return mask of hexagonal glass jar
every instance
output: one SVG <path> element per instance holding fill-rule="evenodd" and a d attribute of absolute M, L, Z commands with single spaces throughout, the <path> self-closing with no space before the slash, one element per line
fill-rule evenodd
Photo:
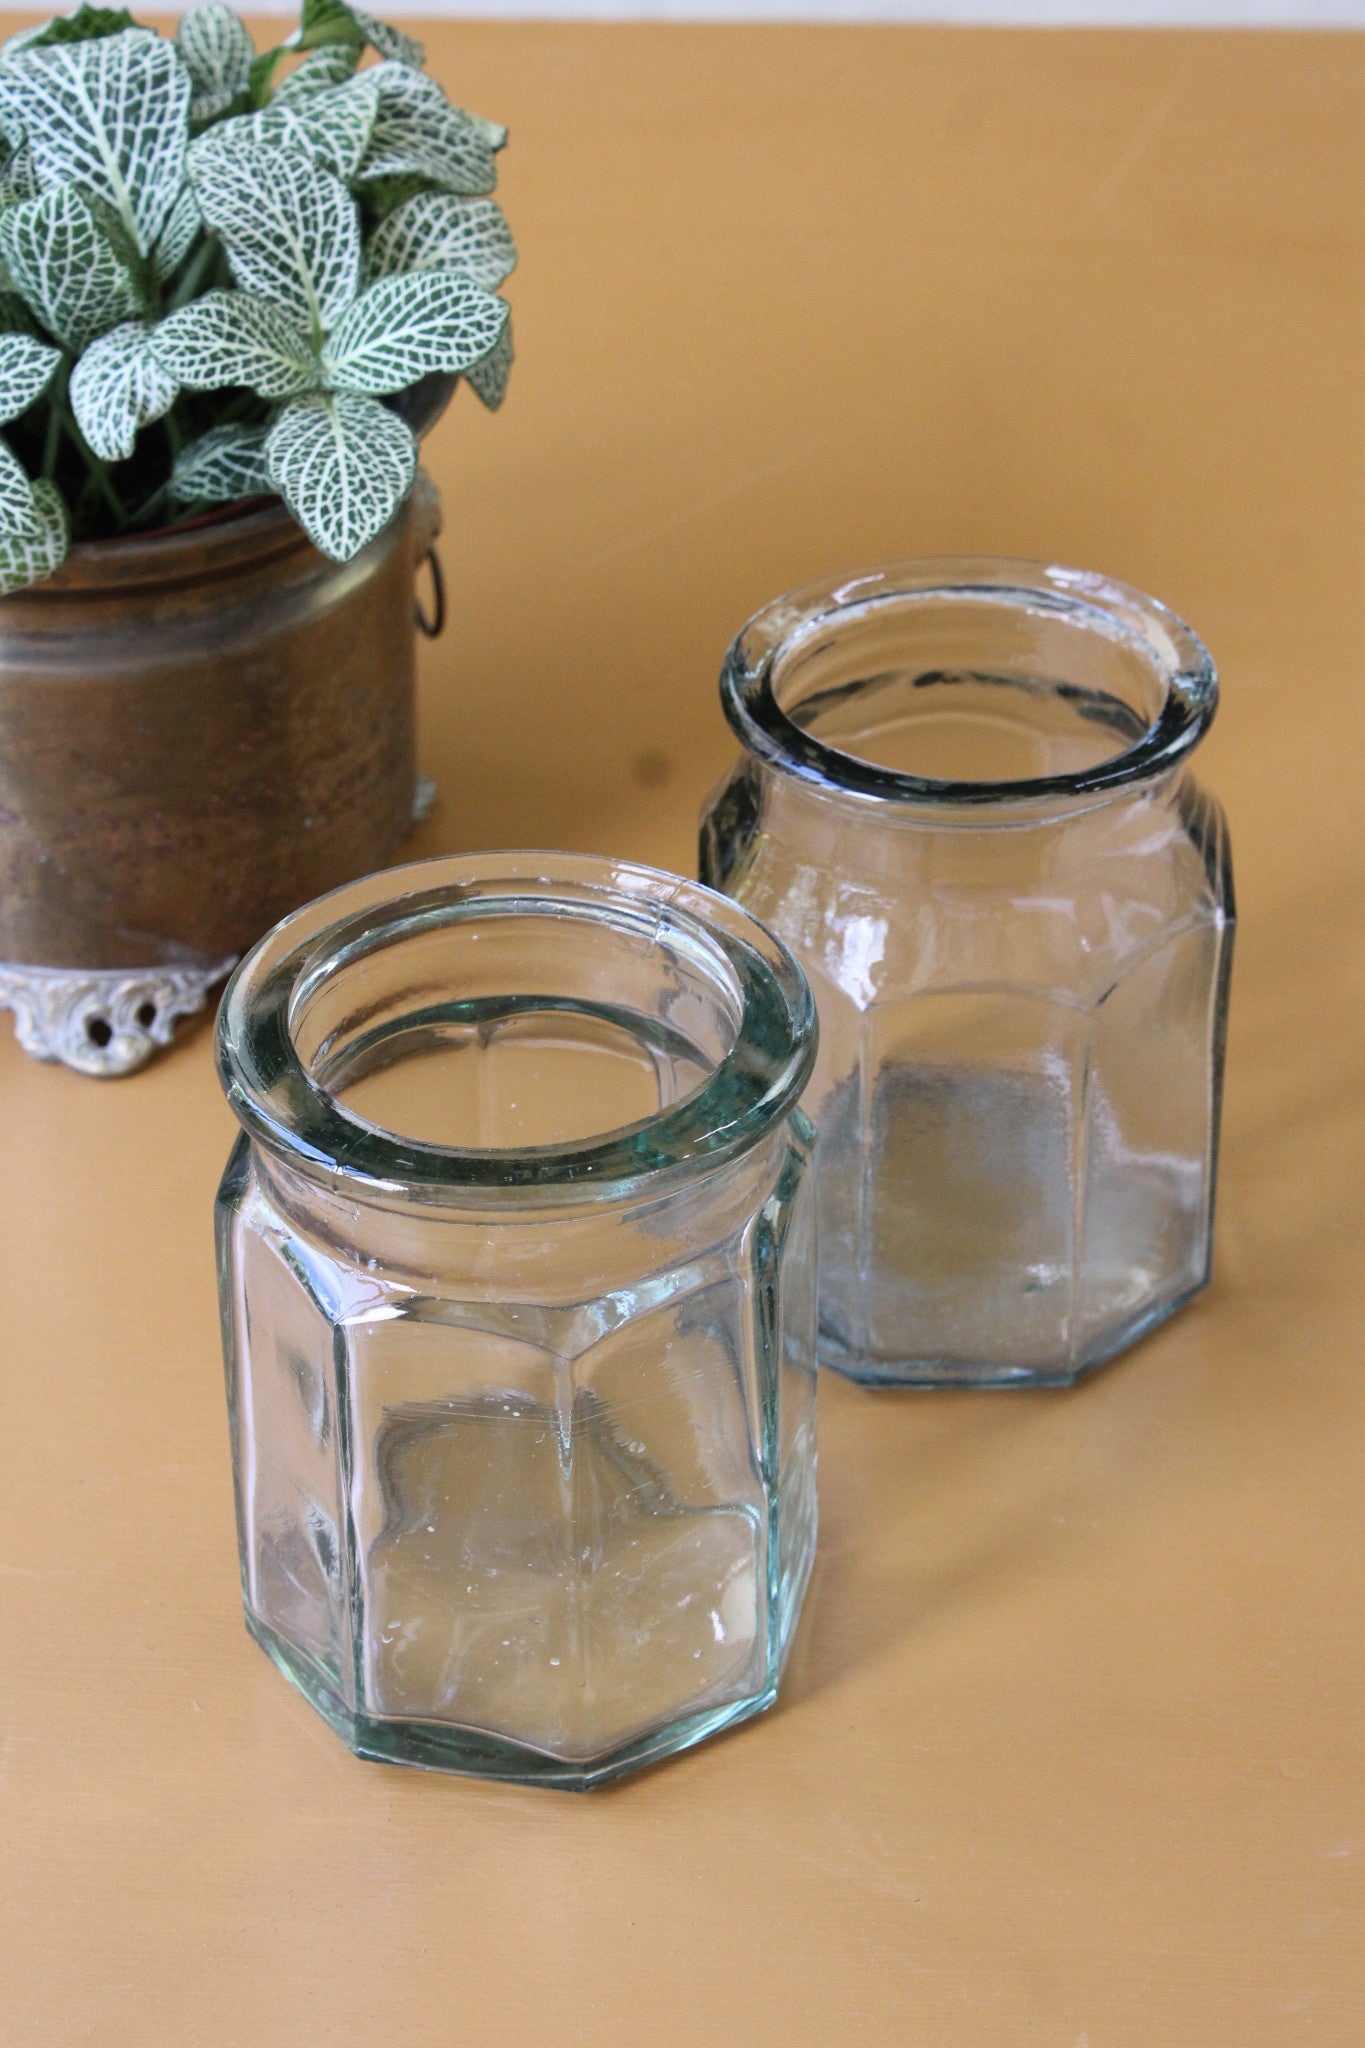
<path fill-rule="evenodd" d="M 735 905 L 677 878 L 589 857 L 513 853 L 425 863 L 354 883 L 285 920 L 241 964 L 219 1013 L 220 1073 L 242 1128 L 218 1197 L 220 1281 L 247 1626 L 351 1747 L 370 1757 L 579 1789 L 688 1745 L 772 1702 L 809 1573 L 815 1538 L 815 1210 L 810 1129 L 796 1106 L 816 1048 L 811 993 L 789 952 Z"/>
<path fill-rule="evenodd" d="M 1096 575 L 1011 561 L 974 560 L 901 565 L 805 589 L 765 609 L 738 636 L 721 678 L 724 709 L 747 751 L 704 815 L 700 871 L 785 937 L 812 980 L 821 1019 L 820 1059 L 805 1104 L 818 1128 L 820 1356 L 859 1380 L 885 1384 L 1066 1384 L 1117 1352 L 1199 1290 L 1208 1278 L 1233 909 L 1229 848 L 1221 811 L 1190 777 L 1186 759 L 1215 713 L 1216 675 L 1201 642 L 1162 606 Z"/>

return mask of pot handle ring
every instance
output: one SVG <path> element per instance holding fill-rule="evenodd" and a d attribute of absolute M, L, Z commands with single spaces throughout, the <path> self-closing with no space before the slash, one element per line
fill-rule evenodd
<path fill-rule="evenodd" d="M 440 636 L 445 626 L 447 613 L 445 584 L 439 556 L 433 544 L 423 559 L 429 568 L 432 588 L 433 612 L 428 616 L 419 597 L 414 600 L 414 617 L 417 628 L 427 638 L 434 639 Z"/>
<path fill-rule="evenodd" d="M 436 486 L 425 470 L 419 470 L 413 493 L 412 525 L 414 573 L 425 565 L 430 569 L 433 609 L 429 616 L 419 598 L 414 601 L 414 615 L 417 628 L 426 638 L 435 639 L 442 633 L 446 622 L 447 609 L 444 579 L 435 544 L 443 524 L 440 496 Z"/>

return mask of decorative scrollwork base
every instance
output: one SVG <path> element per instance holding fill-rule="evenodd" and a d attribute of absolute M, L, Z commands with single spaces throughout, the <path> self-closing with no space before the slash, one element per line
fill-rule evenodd
<path fill-rule="evenodd" d="M 142 1067 L 157 1049 L 170 1045 L 177 1020 L 202 1008 L 209 990 L 229 973 L 235 961 L 231 957 L 205 967 L 155 966 L 138 969 L 92 970 L 42 967 L 0 961 L 0 1008 L 13 1011 L 18 1044 L 34 1059 L 59 1062 L 78 1073 L 105 1078 L 126 1075 Z"/>

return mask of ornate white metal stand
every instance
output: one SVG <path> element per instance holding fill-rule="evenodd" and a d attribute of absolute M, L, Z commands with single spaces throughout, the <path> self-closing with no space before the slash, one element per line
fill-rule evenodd
<path fill-rule="evenodd" d="M 0 962 L 0 1008 L 14 1012 L 16 1036 L 23 1050 L 38 1060 L 57 1061 L 82 1074 L 106 1078 L 125 1075 L 142 1066 L 157 1049 L 170 1044 L 177 1019 L 203 1008 L 209 989 L 227 976 L 235 962 L 231 957 L 205 967 L 168 966 L 133 969 L 93 970 L 43 967 Z"/>

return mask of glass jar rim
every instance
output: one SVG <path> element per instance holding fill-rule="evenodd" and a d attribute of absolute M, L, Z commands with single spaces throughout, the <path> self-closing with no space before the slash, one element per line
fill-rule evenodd
<path fill-rule="evenodd" d="M 242 959 L 223 994 L 217 1021 L 218 1068 L 228 1102 L 247 1133 L 308 1177 L 428 1204 L 499 1206 L 625 1198 L 661 1182 L 695 1178 L 750 1150 L 797 1102 L 814 1063 L 818 1026 L 810 986 L 790 950 L 741 906 L 698 883 L 643 866 L 597 856 L 517 850 L 437 858 L 370 875 L 315 900 L 281 920 Z M 549 914 L 572 905 L 572 912 L 657 943 L 670 933 L 696 957 L 710 955 L 739 1008 L 732 1043 L 698 1088 L 643 1119 L 584 1139 L 520 1148 L 463 1148 L 401 1136 L 358 1115 L 314 1076 L 294 1040 L 300 1002 L 334 973 L 400 939 L 483 915 Z"/>
<path fill-rule="evenodd" d="M 1096 573 L 1010 557 L 949 557 L 897 562 L 803 586 L 754 613 L 733 641 L 722 668 L 720 687 L 725 716 L 747 751 L 787 774 L 834 795 L 865 803 L 980 812 L 987 807 L 1038 808 L 1050 802 L 1097 802 L 1172 769 L 1200 741 L 1213 719 L 1219 698 L 1216 668 L 1202 641 L 1174 612 L 1130 586 Z M 983 782 L 935 779 L 892 769 L 818 740 L 784 710 L 774 686 L 779 666 L 843 613 L 862 617 L 879 606 L 912 596 L 1018 605 L 1048 612 L 1126 645 L 1147 660 L 1163 692 L 1160 708 L 1145 730 L 1121 751 L 1087 769 L 1041 777 Z"/>

